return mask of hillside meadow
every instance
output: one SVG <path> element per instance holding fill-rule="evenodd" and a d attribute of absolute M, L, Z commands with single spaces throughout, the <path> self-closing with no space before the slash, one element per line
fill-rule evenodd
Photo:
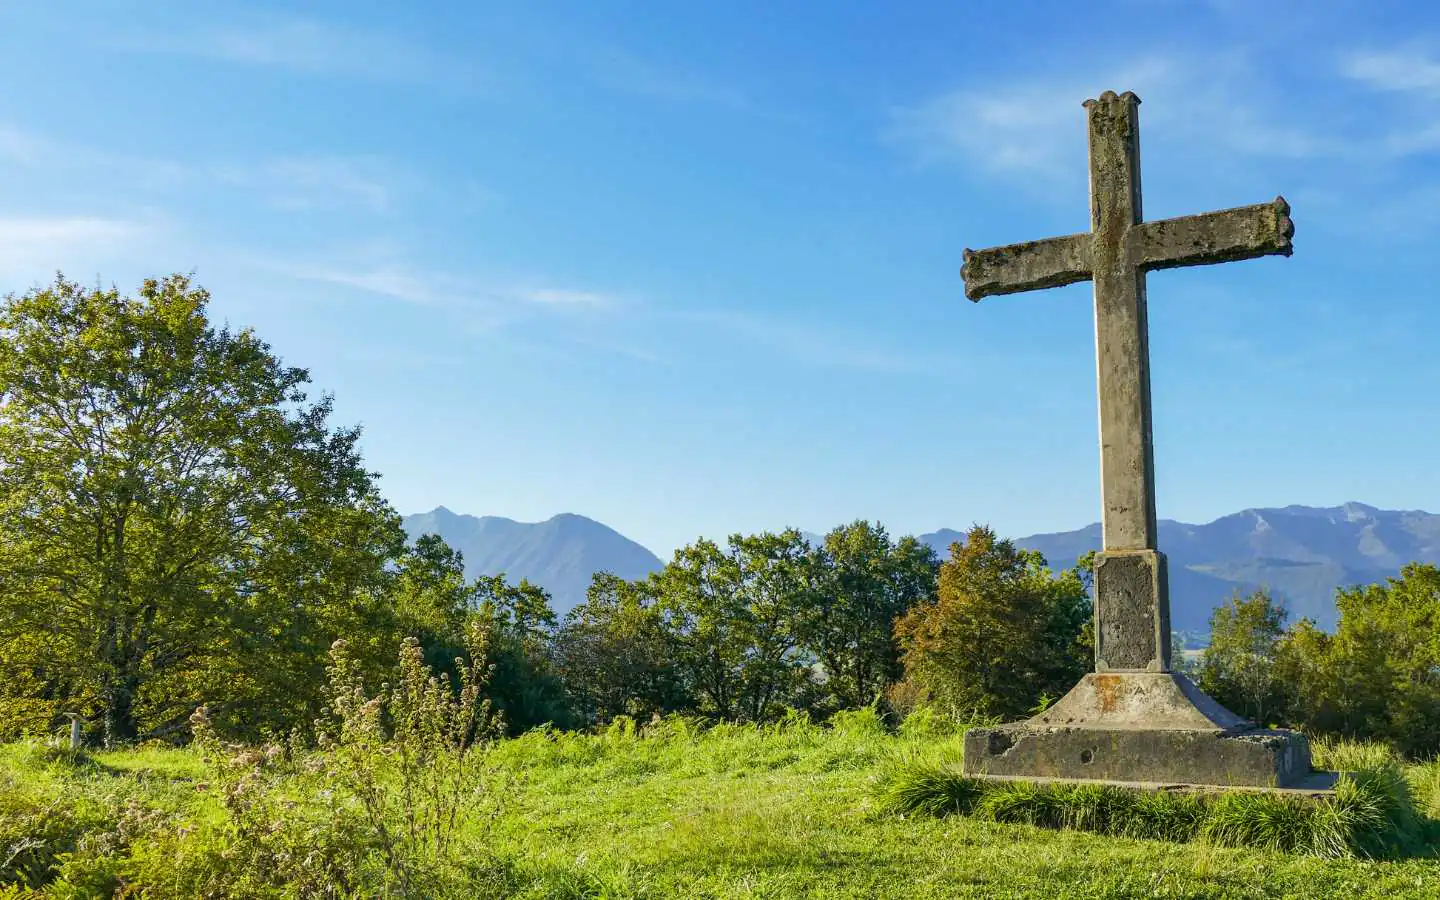
<path fill-rule="evenodd" d="M 39 740 L 0 747 L 0 897 L 519 897 L 523 898 L 802 897 L 1432 897 L 1440 894 L 1440 863 L 1430 858 L 1440 786 L 1433 764 L 1405 767 L 1429 845 L 1398 858 L 1375 860 L 1194 842 L 1125 838 L 991 821 L 976 816 L 899 814 L 885 800 L 885 786 L 906 770 L 953 766 L 961 757 L 961 730 L 924 715 L 912 716 L 897 734 L 864 709 L 820 727 L 797 716 L 773 725 L 702 725 L 676 717 L 638 727 L 627 719 L 593 735 L 542 730 L 478 746 L 460 769 L 443 759 L 425 764 L 403 747 L 373 745 L 373 757 L 290 748 L 229 746 L 203 741 L 187 749 L 149 747 L 79 756 Z M 1320 744 L 1319 763 L 1331 765 L 1389 764 L 1379 747 Z"/>

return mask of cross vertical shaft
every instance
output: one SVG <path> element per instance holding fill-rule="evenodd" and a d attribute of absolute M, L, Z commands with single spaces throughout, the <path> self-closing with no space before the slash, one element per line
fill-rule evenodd
<path fill-rule="evenodd" d="M 962 271 L 969 299 L 1061 286 L 1088 279 L 1093 281 L 1101 453 L 1103 542 L 1094 570 L 1096 672 L 1170 672 L 1170 623 L 1167 565 L 1157 539 L 1145 273 L 1151 270 L 1290 254 L 1293 226 L 1283 197 L 1269 203 L 1147 223 L 1142 219 L 1137 96 L 1107 91 L 1085 104 L 1089 124 L 1091 227 L 1089 232 L 974 251 L 966 249 Z"/>
<path fill-rule="evenodd" d="M 1129 92 L 1119 96 L 1110 92 L 1085 104 L 1089 114 L 1091 210 L 1093 237 L 1092 249 L 1100 431 L 1103 550 L 1156 550 L 1156 517 L 1145 273 L 1129 259 L 1129 234 L 1142 220 L 1137 110 L 1139 99 Z"/>

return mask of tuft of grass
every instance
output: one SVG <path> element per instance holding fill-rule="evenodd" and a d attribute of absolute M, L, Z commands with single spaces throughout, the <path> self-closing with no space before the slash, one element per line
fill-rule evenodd
<path fill-rule="evenodd" d="M 1433 855 L 1433 824 L 1417 809 L 1406 775 L 1397 764 L 1389 760 L 1379 767 L 1342 776 L 1333 796 L 1318 799 L 1286 794 L 1250 791 L 1206 793 L 1137 790 L 1110 785 L 986 780 L 965 777 L 951 764 L 928 762 L 900 763 L 880 779 L 876 792 L 877 805 L 883 812 L 936 816 L 965 815 L 988 821 L 1122 837 L 1185 842 L 1332 858 L 1386 859 Z"/>
<path fill-rule="evenodd" d="M 1418 812 L 1430 819 L 1440 819 L 1440 758 L 1415 764 L 1407 768 L 1406 773 Z"/>
<path fill-rule="evenodd" d="M 1358 741 L 1340 738 L 1310 737 L 1309 741 L 1313 766 L 1320 770 L 1343 772 L 1373 771 L 1400 763 L 1402 758 L 1388 745 L 1365 741 Z"/>
<path fill-rule="evenodd" d="M 880 781 L 877 799 L 882 810 L 900 814 L 917 813 L 933 816 L 971 813 L 984 791 L 976 780 L 964 777 L 946 765 L 925 761 L 894 770 Z"/>

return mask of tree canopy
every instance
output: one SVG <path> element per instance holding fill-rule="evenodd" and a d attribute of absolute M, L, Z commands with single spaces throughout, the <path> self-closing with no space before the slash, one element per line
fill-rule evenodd
<path fill-rule="evenodd" d="M 296 715 L 319 682 L 322 665 L 290 667 L 298 647 L 323 648 L 338 632 L 372 626 L 385 563 L 404 542 L 397 517 L 379 498 L 357 452 L 358 429 L 330 426 L 331 399 L 309 400 L 306 370 L 285 366 L 250 330 L 216 329 L 207 319 L 208 294 L 182 276 L 146 281 L 136 298 L 63 280 L 6 300 L 0 313 L 0 634 L 6 683 L 25 685 L 30 698 L 99 718 L 107 741 L 121 741 L 179 726 L 204 694 L 224 695 L 216 713 L 258 726 Z"/>

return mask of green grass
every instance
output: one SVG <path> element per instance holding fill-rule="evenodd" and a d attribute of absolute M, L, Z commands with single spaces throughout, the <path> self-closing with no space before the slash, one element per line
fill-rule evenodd
<path fill-rule="evenodd" d="M 1395 763 L 1343 776 L 1333 796 L 1320 799 L 1263 792 L 1197 793 L 1148 792 L 1096 784 L 997 782 L 967 778 L 956 766 L 919 762 L 896 768 L 882 783 L 877 794 L 882 807 L 898 814 L 918 813 L 934 816 L 957 814 L 994 822 L 1086 831 L 1103 835 L 1237 847 L 1331 858 L 1393 859 L 1434 855 L 1435 825 L 1420 814 L 1405 775 Z"/>
<path fill-rule="evenodd" d="M 1440 862 L 1387 847 L 1346 847 L 1329 855 L 1260 836 L 1318 832 L 1315 807 L 1251 809 L 1252 800 L 1224 800 L 1222 816 L 1199 801 L 1086 786 L 1048 795 L 1038 788 L 986 792 L 952 777 L 962 752 L 959 734 L 934 721 L 887 735 L 868 713 L 846 715 L 832 728 L 794 721 L 763 728 L 725 726 L 708 729 L 677 719 L 647 730 L 625 725 L 591 736 L 539 731 L 497 745 L 485 761 L 486 801 L 468 812 L 454 871 L 423 896 L 511 896 L 524 898 L 1169 897 L 1440 897 Z M 0 869 L 0 882 L 50 882 L 36 893 L 0 888 L 0 896 L 104 897 L 120 883 L 153 897 L 193 896 L 174 872 L 238 865 L 234 837 L 206 768 L 194 752 L 144 750 L 71 759 L 32 743 L 0 747 L 0 864 L 17 842 L 30 839 L 31 870 Z M 1377 768 L 1405 779 L 1365 786 L 1354 815 L 1363 817 L 1409 790 L 1421 830 L 1437 799 L 1435 766 Z M 277 780 L 275 790 L 291 793 L 298 819 L 312 785 L 298 772 Z M 898 773 L 930 773 L 907 783 L 913 802 L 897 805 Z M 1367 753 L 1374 750 L 1322 748 L 1322 753 Z M 1356 833 L 1353 822 L 1334 826 L 1348 836 Z"/>

